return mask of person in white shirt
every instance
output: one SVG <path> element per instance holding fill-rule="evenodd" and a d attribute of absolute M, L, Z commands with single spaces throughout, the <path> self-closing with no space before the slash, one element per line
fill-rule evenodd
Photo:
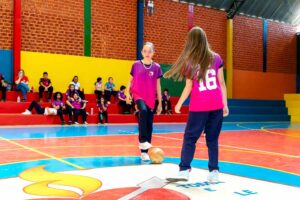
<path fill-rule="evenodd" d="M 78 81 L 79 81 L 79 79 L 77 75 L 76 76 L 75 75 L 70 83 L 71 85 L 72 83 L 75 87 L 76 92 L 77 91 L 79 95 L 82 100 L 85 100 L 85 96 L 83 91 L 81 91 L 80 84 Z"/>

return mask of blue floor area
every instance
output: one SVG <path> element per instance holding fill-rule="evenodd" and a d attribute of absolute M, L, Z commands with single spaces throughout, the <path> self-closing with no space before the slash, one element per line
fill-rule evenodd
<path fill-rule="evenodd" d="M 85 136 L 95 136 L 118 135 L 125 135 L 136 134 L 138 133 L 138 129 L 137 125 L 111 125 L 107 126 L 71 126 L 35 127 L 4 128 L 0 128 L 0 137 L 8 139 L 27 139 L 50 138 L 76 137 Z M 275 123 L 224 123 L 222 129 L 224 131 L 234 131 L 265 128 L 269 129 L 278 128 L 290 128 L 291 124 L 288 122 L 277 122 Z M 184 132 L 185 124 L 154 124 L 154 134 L 160 134 L 173 133 Z"/>

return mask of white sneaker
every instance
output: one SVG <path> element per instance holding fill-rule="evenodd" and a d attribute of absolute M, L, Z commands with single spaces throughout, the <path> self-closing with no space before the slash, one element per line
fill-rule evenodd
<path fill-rule="evenodd" d="M 141 153 L 141 160 L 144 161 L 150 161 L 150 157 L 149 157 L 148 153 Z"/>
<path fill-rule="evenodd" d="M 207 178 L 207 180 L 211 183 L 218 183 L 219 181 L 219 174 L 218 170 L 214 170 L 210 172 L 209 173 L 209 174 Z"/>
<path fill-rule="evenodd" d="M 79 123 L 78 122 L 74 122 L 75 125 L 79 125 Z"/>
<path fill-rule="evenodd" d="M 182 170 L 184 171 L 179 171 L 176 175 L 172 176 L 166 178 L 167 181 L 172 182 L 187 181 L 189 180 L 189 176 L 190 170 Z"/>
<path fill-rule="evenodd" d="M 32 113 L 32 112 L 26 109 L 25 112 L 21 113 L 23 115 L 31 115 Z"/>
<path fill-rule="evenodd" d="M 139 143 L 139 149 L 143 150 L 147 150 L 151 148 L 152 146 L 149 142 L 145 142 L 143 143 Z"/>
<path fill-rule="evenodd" d="M 87 125 L 88 125 L 88 123 L 86 121 L 82 124 Z"/>

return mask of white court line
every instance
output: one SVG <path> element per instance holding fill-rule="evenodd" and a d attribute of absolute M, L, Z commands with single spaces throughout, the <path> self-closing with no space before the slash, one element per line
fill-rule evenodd
<path fill-rule="evenodd" d="M 272 152 L 268 151 L 260 150 L 248 148 L 240 147 L 228 145 L 221 145 L 221 144 L 218 146 L 223 147 L 237 149 L 241 150 L 250 151 L 261 153 L 276 155 L 280 156 L 296 158 L 300 158 L 300 156 L 287 154 L 280 153 L 276 152 Z M 183 141 L 183 139 L 176 138 L 165 136 L 153 135 L 153 137 L 168 139 L 180 141 Z M 204 142 L 196 142 L 199 144 L 207 144 Z"/>

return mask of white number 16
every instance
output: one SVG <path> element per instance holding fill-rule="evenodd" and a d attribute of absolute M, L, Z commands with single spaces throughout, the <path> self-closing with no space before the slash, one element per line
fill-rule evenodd
<path fill-rule="evenodd" d="M 216 71 L 213 69 L 209 69 L 206 74 L 205 80 L 206 84 L 205 85 L 207 86 L 204 86 L 204 84 L 202 80 L 201 80 L 199 84 L 200 84 L 199 91 L 200 89 L 200 92 L 208 90 L 213 90 L 217 88 Z M 209 76 L 210 74 L 210 78 Z"/>

